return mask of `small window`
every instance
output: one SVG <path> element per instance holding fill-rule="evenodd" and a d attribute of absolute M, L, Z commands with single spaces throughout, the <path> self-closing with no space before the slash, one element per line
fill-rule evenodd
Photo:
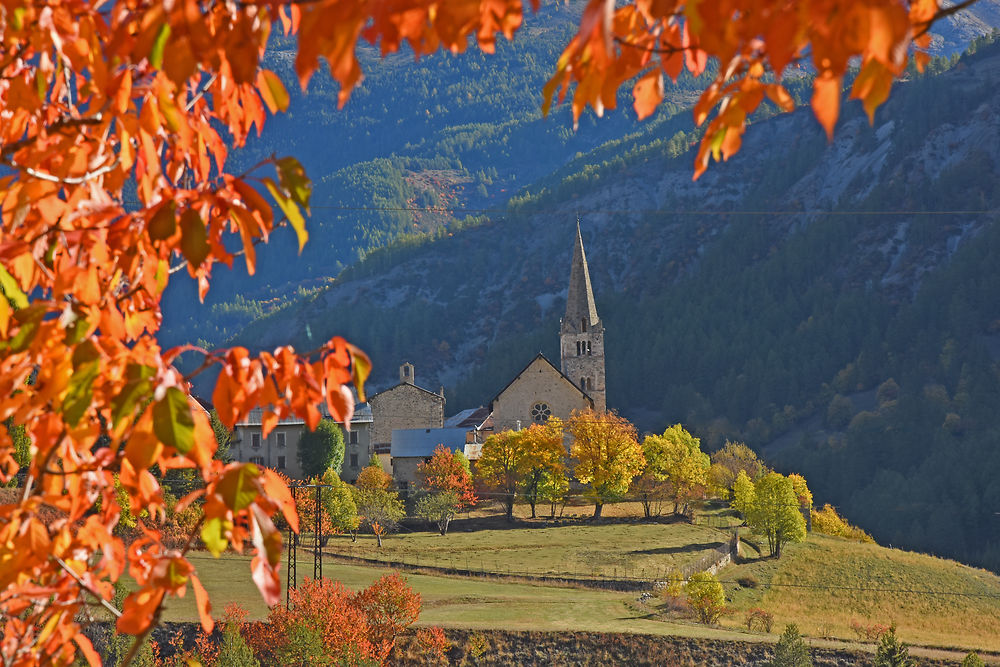
<path fill-rule="evenodd" d="M 587 390 L 593 390 L 593 378 L 587 378 Z"/>
<path fill-rule="evenodd" d="M 586 378 L 582 377 L 581 376 L 580 382 L 580 386 L 581 390 L 586 390 Z"/>
<path fill-rule="evenodd" d="M 357 469 L 358 467 L 358 454 L 351 454 L 350 457 L 350 465 L 352 469 Z"/>
<path fill-rule="evenodd" d="M 284 456 L 278 456 L 277 459 L 277 467 L 280 471 L 281 470 L 285 469 L 286 465 L 286 457 Z"/>
<path fill-rule="evenodd" d="M 531 410 L 531 416 L 533 421 L 537 423 L 545 423 L 551 416 L 551 411 L 548 405 L 540 402 L 534 405 Z"/>
<path fill-rule="evenodd" d="M 284 432 L 276 433 L 276 441 L 277 447 L 282 448 L 286 447 L 286 435 Z M 279 466 L 282 467 L 284 466 Z"/>
<path fill-rule="evenodd" d="M 588 331 L 587 330 L 587 323 L 586 319 L 582 319 L 581 322 L 581 330 L 584 332 Z"/>
<path fill-rule="evenodd" d="M 352 430 L 349 434 L 349 444 L 358 444 L 358 430 Z"/>
<path fill-rule="evenodd" d="M 408 482 L 404 481 L 400 481 L 399 483 L 398 481 L 398 487 L 400 491 L 406 491 L 408 488 Z"/>
<path fill-rule="evenodd" d="M 261 433 L 252 433 L 251 436 L 251 447 L 259 449 L 261 446 Z"/>
<path fill-rule="evenodd" d="M 587 340 L 586 345 L 586 354 L 588 355 L 592 355 L 592 351 L 591 342 Z"/>
<path fill-rule="evenodd" d="M 260 466 L 264 466 L 264 460 L 262 456 L 252 456 L 248 459 L 250 463 Z"/>

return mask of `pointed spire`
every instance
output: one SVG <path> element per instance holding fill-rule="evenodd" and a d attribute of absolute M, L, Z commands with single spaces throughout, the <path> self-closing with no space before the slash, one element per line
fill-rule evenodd
<path fill-rule="evenodd" d="M 600 322 L 596 309 L 580 227 L 580 221 L 578 216 L 577 221 L 577 231 L 572 263 L 567 299 L 566 312 L 562 322 L 562 332 L 572 331 L 582 332 L 599 326 Z"/>

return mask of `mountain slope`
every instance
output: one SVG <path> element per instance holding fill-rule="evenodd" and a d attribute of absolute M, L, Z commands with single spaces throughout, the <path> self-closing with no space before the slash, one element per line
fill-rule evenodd
<path fill-rule="evenodd" d="M 657 429 L 682 420 L 714 447 L 727 438 L 742 438 L 759 447 L 785 436 L 780 452 L 783 465 L 804 469 L 821 498 L 842 505 L 852 519 L 883 540 L 994 565 L 1000 564 L 1000 527 L 989 508 L 1000 506 L 989 477 L 1000 472 L 992 438 L 1000 429 L 991 400 L 1000 389 L 993 342 L 1000 327 L 1000 285 L 991 260 L 1000 236 L 994 213 L 1000 200 L 1000 94 L 992 84 L 1000 73 L 1000 48 L 988 45 L 946 73 L 900 85 L 871 128 L 856 105 L 847 105 L 834 142 L 828 145 L 808 111 L 772 118 L 749 129 L 741 155 L 691 183 L 690 139 L 665 123 L 650 129 L 627 155 L 589 166 L 513 203 L 505 215 L 432 242 L 416 240 L 377 251 L 331 286 L 252 324 L 236 340 L 259 348 L 291 341 L 303 344 L 340 332 L 366 348 L 376 359 L 376 382 L 389 382 L 401 360 L 415 361 L 420 384 L 449 386 L 449 410 L 484 403 L 539 349 L 556 359 L 557 322 L 564 304 L 573 226 L 580 213 L 599 309 L 607 330 L 609 403 L 644 428 Z M 827 423 L 831 404 L 842 394 L 856 399 L 837 423 Z M 879 404 L 863 398 L 892 377 L 898 388 Z M 887 511 L 865 517 L 873 502 Z"/>

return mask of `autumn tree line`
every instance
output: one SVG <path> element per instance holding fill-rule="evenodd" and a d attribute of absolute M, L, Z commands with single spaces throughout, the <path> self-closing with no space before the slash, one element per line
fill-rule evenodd
<path fill-rule="evenodd" d="M 303 531 L 312 532 L 318 520 L 326 540 L 333 534 L 348 534 L 355 541 L 361 531 L 372 534 L 379 544 L 408 517 L 427 521 L 444 536 L 458 513 L 492 502 L 498 503 L 508 521 L 515 521 L 515 505 L 526 504 L 532 519 L 547 511 L 552 519 L 570 502 L 582 498 L 594 505 L 594 519 L 600 519 L 605 505 L 628 500 L 639 503 L 647 520 L 669 513 L 692 521 L 697 507 L 709 499 L 725 500 L 768 545 L 770 554 L 779 558 L 786 543 L 802 541 L 806 533 L 806 515 L 818 531 L 870 542 L 870 536 L 846 523 L 831 506 L 813 510 L 813 497 L 803 476 L 796 474 L 782 475 L 770 469 L 745 444 L 730 442 L 712 455 L 702 451 L 700 441 L 677 423 L 661 433 L 639 437 L 635 426 L 614 412 L 576 411 L 565 421 L 555 417 L 520 430 L 507 430 L 490 435 L 483 444 L 480 457 L 471 463 L 464 453 L 439 445 L 431 458 L 417 467 L 418 485 L 411 494 L 400 493 L 392 476 L 384 470 L 377 455 L 373 455 L 352 486 L 339 478 L 340 457 L 330 457 L 336 463 L 307 482 L 322 485 L 318 493 L 311 487 L 297 489 L 296 501 Z M 317 518 L 317 497 L 322 508 Z"/>

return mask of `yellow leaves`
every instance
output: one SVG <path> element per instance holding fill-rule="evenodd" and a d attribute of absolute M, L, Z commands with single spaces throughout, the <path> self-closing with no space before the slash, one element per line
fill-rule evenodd
<path fill-rule="evenodd" d="M 272 114 L 280 111 L 283 112 L 287 110 L 289 103 L 289 96 L 281 80 L 274 72 L 267 70 L 259 70 L 257 78 L 257 87 L 266 105 Z"/>

